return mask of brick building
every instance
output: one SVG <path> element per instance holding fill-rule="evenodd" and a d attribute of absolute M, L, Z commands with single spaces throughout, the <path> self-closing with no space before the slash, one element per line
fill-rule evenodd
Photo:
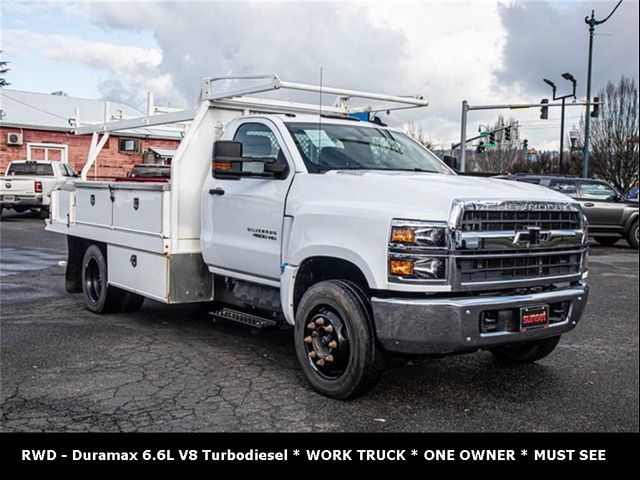
<path fill-rule="evenodd" d="M 8 89 L 4 88 L 0 90 L 0 172 L 3 174 L 9 161 L 22 159 L 45 160 L 67 160 L 76 171 L 80 171 L 85 163 L 91 142 L 91 135 L 76 136 L 72 130 L 76 122 L 83 124 L 102 123 L 107 118 L 114 120 L 142 117 L 145 113 L 125 104 Z M 103 148 L 89 177 L 110 178 L 124 175 L 134 164 L 156 162 L 167 157 L 178 145 L 182 136 L 182 127 L 141 128 L 112 134 Z"/>

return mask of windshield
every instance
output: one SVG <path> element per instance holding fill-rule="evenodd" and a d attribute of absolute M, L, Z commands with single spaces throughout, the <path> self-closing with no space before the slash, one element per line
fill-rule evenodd
<path fill-rule="evenodd" d="M 424 148 L 405 134 L 371 126 L 306 123 L 288 123 L 287 126 L 309 171 L 315 173 L 338 169 L 396 170 L 405 171 L 419 171 L 439 173 L 451 173 L 435 155 Z"/>
<path fill-rule="evenodd" d="M 53 170 L 50 164 L 39 163 L 33 162 L 28 162 L 24 163 L 11 163 L 7 172 L 7 175 L 12 176 L 53 176 Z"/>

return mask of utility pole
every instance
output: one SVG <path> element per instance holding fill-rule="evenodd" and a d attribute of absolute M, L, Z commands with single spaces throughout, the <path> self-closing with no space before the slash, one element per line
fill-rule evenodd
<path fill-rule="evenodd" d="M 585 123 L 585 132 L 583 158 L 582 175 L 583 179 L 588 177 L 589 161 L 589 144 L 590 122 L 591 81 L 592 73 L 592 64 L 593 42 L 595 26 L 606 22 L 613 14 L 623 1 L 619 0 L 619 1 L 609 15 L 603 20 L 596 20 L 594 9 L 591 13 L 591 17 L 585 16 L 585 22 L 589 27 L 589 46 L 588 61 L 587 84 Z"/>

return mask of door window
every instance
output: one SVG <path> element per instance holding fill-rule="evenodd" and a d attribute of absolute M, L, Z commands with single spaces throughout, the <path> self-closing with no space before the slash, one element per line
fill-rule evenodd
<path fill-rule="evenodd" d="M 559 179 L 554 179 L 549 182 L 549 187 L 566 195 L 573 196 L 577 195 L 577 190 L 575 181 L 571 180 Z"/>
<path fill-rule="evenodd" d="M 234 140 L 242 143 L 243 147 L 242 151 L 242 155 L 246 157 L 261 158 L 272 158 L 276 159 L 277 163 L 286 164 L 286 160 L 282 150 L 276 137 L 272 130 L 264 124 L 256 123 L 248 123 L 242 125 L 235 133 Z"/>
<path fill-rule="evenodd" d="M 590 200 L 611 201 L 616 197 L 617 193 L 615 190 L 605 183 L 590 181 L 579 181 L 580 194 L 580 198 Z"/>

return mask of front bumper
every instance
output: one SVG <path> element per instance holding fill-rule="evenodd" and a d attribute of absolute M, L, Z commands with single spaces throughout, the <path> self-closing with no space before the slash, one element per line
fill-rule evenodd
<path fill-rule="evenodd" d="M 581 283 L 568 287 L 547 292 L 506 296 L 482 296 L 451 298 L 372 298 L 372 304 L 377 337 L 383 347 L 387 350 L 400 353 L 438 355 L 487 349 L 503 345 L 551 337 L 565 333 L 574 328 L 581 317 L 588 298 L 588 285 Z M 539 305 L 563 305 L 565 313 L 544 329 L 521 332 L 513 326 L 513 321 L 504 321 L 504 330 L 482 333 L 481 319 L 496 312 L 503 312 L 504 317 L 509 317 L 511 311 L 515 316 L 521 307 Z"/>
<path fill-rule="evenodd" d="M 6 196 L 13 197 L 13 200 L 7 201 L 4 195 L 0 196 L 0 204 L 3 208 L 24 207 L 30 208 L 39 207 L 43 206 L 43 195 L 31 196 L 23 196 L 17 195 L 15 196 L 8 194 Z"/>

